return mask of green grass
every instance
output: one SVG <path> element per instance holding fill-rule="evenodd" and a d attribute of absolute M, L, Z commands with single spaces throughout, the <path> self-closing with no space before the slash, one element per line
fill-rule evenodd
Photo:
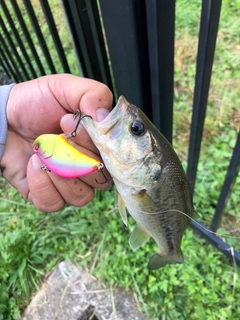
<path fill-rule="evenodd" d="M 128 237 L 134 225 L 134 221 L 130 218 L 130 227 L 125 227 L 117 213 L 110 213 L 115 204 L 113 191 L 97 192 L 93 201 L 82 209 L 67 206 L 58 213 L 43 214 L 24 201 L 15 190 L 0 179 L 0 273 L 1 277 L 0 288 L 0 319 L 8 320 L 17 319 L 31 297 L 41 283 L 44 274 L 50 271 L 60 260 L 69 259 L 85 267 L 109 286 L 116 286 L 134 291 L 141 309 L 151 319 L 191 319 L 195 320 L 238 319 L 240 294 L 239 269 L 222 254 L 196 235 L 189 228 L 185 233 L 182 244 L 185 260 L 185 264 L 167 266 L 157 271 L 149 272 L 146 265 L 156 249 L 156 244 L 151 240 L 136 252 L 132 252 L 128 244 Z M 211 221 L 235 142 L 240 122 L 239 108 L 240 102 L 240 47 L 239 42 L 240 18 L 240 0 L 223 2 L 223 3 L 206 119 L 194 199 L 194 203 L 201 222 L 208 226 Z M 196 52 L 201 1 L 178 0 L 176 6 L 175 93 L 174 132 L 174 146 L 184 165 L 186 165 L 194 85 Z M 240 177 L 238 177 L 227 205 L 221 227 L 219 231 L 230 245 L 240 252 L 240 214 L 239 209 Z M 50 4 L 54 11 L 54 17 L 67 53 L 72 72 L 78 74 L 76 61 L 64 20 L 58 1 L 52 0 Z M 48 30 L 37 1 L 33 1 L 36 12 L 46 38 Z M 61 68 L 49 37 L 46 42 L 52 52 L 59 73 Z M 39 54 L 44 64 L 46 63 L 39 48 Z"/>
<path fill-rule="evenodd" d="M 3 281 L 1 285 L 2 293 L 0 297 L 0 311 L 8 315 L 9 319 L 13 319 L 29 299 L 29 294 L 36 289 L 43 274 L 49 272 L 57 262 L 66 259 L 70 259 L 84 266 L 102 280 L 107 281 L 108 286 L 118 286 L 128 290 L 134 289 L 142 311 L 147 313 L 154 320 L 158 314 L 164 319 L 236 319 L 238 312 L 238 303 L 240 296 L 239 283 L 235 283 L 237 271 L 231 263 L 219 252 L 208 245 L 191 231 L 187 230 L 183 240 L 182 248 L 185 256 L 185 264 L 177 266 L 173 265 L 154 272 L 147 272 L 147 262 L 156 249 L 154 242 L 150 241 L 134 254 L 128 244 L 128 236 L 133 227 L 134 223 L 131 218 L 129 229 L 124 226 L 118 214 L 108 213 L 113 207 L 113 191 L 98 192 L 93 202 L 81 209 L 68 206 L 58 213 L 44 214 L 35 210 L 31 204 L 26 204 L 12 188 L 6 187 L 8 195 L 8 200 L 3 193 L 1 200 L 0 270 Z"/>

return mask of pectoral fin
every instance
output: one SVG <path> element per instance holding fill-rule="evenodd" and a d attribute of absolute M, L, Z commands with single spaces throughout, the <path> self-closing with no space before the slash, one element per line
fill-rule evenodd
<path fill-rule="evenodd" d="M 147 208 L 147 211 L 142 211 L 142 213 L 149 214 L 154 213 L 158 210 L 157 209 L 156 205 L 151 197 L 148 193 L 146 189 L 142 189 L 138 191 L 134 196 L 139 203 L 141 203 L 141 206 Z"/>
<path fill-rule="evenodd" d="M 127 226 L 127 213 L 124 201 L 121 196 L 122 195 L 118 194 L 117 202 L 117 206 L 121 217 L 125 225 Z"/>
<path fill-rule="evenodd" d="M 150 236 L 141 226 L 137 225 L 136 226 L 132 233 L 131 234 L 129 239 L 129 243 L 131 247 L 134 252 L 147 241 L 150 237 Z"/>
<path fill-rule="evenodd" d="M 148 269 L 151 270 L 155 270 L 160 268 L 168 264 L 180 264 L 184 261 L 182 252 L 180 249 L 180 251 L 173 255 L 166 256 L 160 255 L 160 254 L 156 252 L 151 258 L 148 264 Z"/>

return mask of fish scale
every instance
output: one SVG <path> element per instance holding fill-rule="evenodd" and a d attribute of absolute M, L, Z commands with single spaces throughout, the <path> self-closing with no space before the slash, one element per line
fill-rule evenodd
<path fill-rule="evenodd" d="M 183 234 L 194 214 L 191 189 L 180 161 L 171 145 L 140 109 L 129 102 L 121 95 L 116 106 L 108 116 L 100 124 L 85 116 L 81 121 L 100 153 L 105 165 L 112 177 L 119 194 L 119 210 L 124 223 L 127 224 L 127 218 L 124 206 L 137 223 L 129 239 L 130 245 L 134 252 L 152 236 L 158 246 L 157 252 L 153 255 L 148 264 L 150 271 L 172 263 L 183 263 L 183 256 L 180 247 Z"/>

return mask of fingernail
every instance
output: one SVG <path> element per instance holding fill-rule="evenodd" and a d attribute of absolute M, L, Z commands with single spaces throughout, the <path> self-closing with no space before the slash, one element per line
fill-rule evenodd
<path fill-rule="evenodd" d="M 100 108 L 96 110 L 97 121 L 100 122 L 104 120 L 107 116 L 109 113 L 109 111 L 108 110 L 103 108 Z"/>
<path fill-rule="evenodd" d="M 74 120 L 72 115 L 70 114 L 68 114 L 63 116 L 60 122 L 61 130 L 62 128 L 63 132 L 67 132 L 69 133 L 74 130 L 76 124 Z"/>
<path fill-rule="evenodd" d="M 40 169 L 42 164 L 40 160 L 36 154 L 34 154 L 31 159 L 32 167 L 35 169 Z"/>
<path fill-rule="evenodd" d="M 27 197 L 27 201 L 32 203 L 33 202 L 32 199 L 31 195 L 31 191 L 30 190 Z"/>

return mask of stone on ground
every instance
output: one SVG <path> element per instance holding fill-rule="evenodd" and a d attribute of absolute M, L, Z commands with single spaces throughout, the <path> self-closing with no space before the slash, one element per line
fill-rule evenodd
<path fill-rule="evenodd" d="M 119 289 L 112 288 L 112 289 L 107 288 L 82 268 L 71 263 L 64 261 L 59 264 L 51 274 L 40 290 L 33 298 L 30 304 L 24 313 L 22 320 L 86 320 L 90 319 L 95 320 L 142 320 L 147 318 L 137 310 L 136 302 L 132 293 Z"/>

